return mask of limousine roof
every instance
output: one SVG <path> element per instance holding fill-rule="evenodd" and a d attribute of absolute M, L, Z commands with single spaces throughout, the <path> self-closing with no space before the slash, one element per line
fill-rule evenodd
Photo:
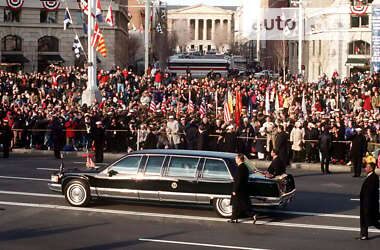
<path fill-rule="evenodd" d="M 236 155 L 235 153 L 218 152 L 212 151 L 205 151 L 189 150 L 185 150 L 165 149 L 149 149 L 147 150 L 135 151 L 130 154 L 130 155 L 137 154 L 165 154 L 176 155 L 195 156 L 202 157 L 221 158 L 230 158 L 234 159 Z"/>

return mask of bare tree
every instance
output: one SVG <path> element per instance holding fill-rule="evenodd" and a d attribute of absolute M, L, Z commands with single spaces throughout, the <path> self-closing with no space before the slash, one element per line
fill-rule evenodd
<path fill-rule="evenodd" d="M 188 21 L 183 19 L 181 20 L 176 20 L 174 24 L 173 25 L 172 39 L 176 42 L 175 46 L 178 46 L 181 51 L 185 51 L 188 44 L 192 39 L 193 35 L 194 35 L 192 31 L 190 31 L 187 22 Z"/>
<path fill-rule="evenodd" d="M 286 67 L 286 63 L 288 47 L 288 44 L 286 40 L 282 40 L 280 41 L 273 41 L 270 43 L 272 48 L 271 49 L 273 52 L 273 57 L 274 62 L 273 62 L 276 67 L 276 71 L 280 71 L 281 67 L 283 70 L 283 76 L 285 81 Z"/>
<path fill-rule="evenodd" d="M 217 50 L 219 50 L 219 48 L 223 47 L 226 45 L 230 44 L 230 38 L 226 28 L 220 27 L 222 26 L 217 26 L 215 30 L 214 42 Z"/>
<path fill-rule="evenodd" d="M 136 34 L 129 34 L 128 41 L 128 62 L 131 64 L 135 63 L 136 60 L 136 56 L 141 46 L 141 42 L 139 36 Z"/>

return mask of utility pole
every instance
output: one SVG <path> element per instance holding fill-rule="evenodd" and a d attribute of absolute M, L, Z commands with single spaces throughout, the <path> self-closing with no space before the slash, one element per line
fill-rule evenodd
<path fill-rule="evenodd" d="M 145 47 L 145 73 L 147 72 L 149 64 L 149 31 L 150 13 L 150 0 L 145 0 L 145 33 L 145 43 L 144 41 Z"/>
<path fill-rule="evenodd" d="M 301 74 L 302 74 L 302 62 L 303 44 L 303 4 L 302 0 L 300 0 L 298 1 L 299 7 L 299 25 L 298 50 L 298 73 Z"/>
<path fill-rule="evenodd" d="M 95 24 L 96 2 L 95 0 L 88 0 L 88 11 L 89 9 L 88 18 L 88 38 L 87 42 L 88 48 L 88 81 L 86 90 L 82 93 L 82 105 L 86 104 L 87 106 L 91 106 L 96 99 L 99 104 L 101 96 L 97 86 L 97 76 L 96 78 L 97 70 L 96 51 L 91 45 L 91 41 L 94 31 Z"/>

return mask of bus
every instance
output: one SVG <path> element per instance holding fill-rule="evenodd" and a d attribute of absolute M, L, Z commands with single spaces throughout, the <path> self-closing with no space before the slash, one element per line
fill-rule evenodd
<path fill-rule="evenodd" d="M 213 71 L 216 77 L 226 77 L 228 76 L 230 64 L 228 59 L 223 56 L 210 55 L 200 56 L 178 55 L 169 57 L 167 70 L 171 75 L 176 76 L 186 76 L 189 71 L 193 77 L 206 77 L 209 72 Z"/>

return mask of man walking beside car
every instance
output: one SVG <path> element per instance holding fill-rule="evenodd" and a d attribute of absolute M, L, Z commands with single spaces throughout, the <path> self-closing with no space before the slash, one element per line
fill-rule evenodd
<path fill-rule="evenodd" d="M 96 123 L 96 127 L 93 132 L 93 138 L 94 140 L 93 145 L 95 148 L 95 157 L 96 163 L 102 163 L 103 161 L 103 155 L 105 144 L 105 131 L 103 127 L 102 128 L 102 123 L 101 121 L 97 121 Z"/>
<path fill-rule="evenodd" d="M 360 236 L 359 240 L 368 240 L 368 227 L 373 226 L 380 230 L 380 224 L 379 219 L 380 221 L 379 204 L 379 178 L 374 171 L 376 167 L 376 161 L 374 157 L 371 162 L 367 162 L 365 170 L 366 170 L 367 176 L 362 186 L 360 194 Z"/>
<path fill-rule="evenodd" d="M 238 154 L 235 159 L 237 165 L 237 169 L 236 173 L 234 177 L 233 190 L 231 198 L 232 214 L 231 219 L 227 222 L 234 223 L 238 223 L 238 219 L 244 216 L 248 216 L 252 218 L 254 223 L 256 222 L 256 215 L 252 212 L 251 207 L 251 203 L 249 194 L 248 189 L 249 171 L 247 167 L 244 162 L 244 154 Z"/>

